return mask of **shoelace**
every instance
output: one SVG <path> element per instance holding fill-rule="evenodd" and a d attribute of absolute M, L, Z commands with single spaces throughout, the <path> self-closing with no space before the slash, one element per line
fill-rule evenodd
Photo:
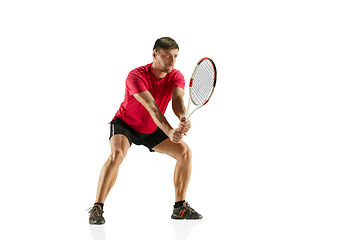
<path fill-rule="evenodd" d="M 85 211 L 88 211 L 88 213 L 94 213 L 99 216 L 103 213 L 105 212 L 101 209 L 99 208 L 101 207 L 92 206 L 94 207 L 91 207 Z"/>
<path fill-rule="evenodd" d="M 192 208 L 190 206 L 187 201 L 185 204 L 185 208 L 189 210 L 190 214 L 193 213 L 197 212 Z"/>

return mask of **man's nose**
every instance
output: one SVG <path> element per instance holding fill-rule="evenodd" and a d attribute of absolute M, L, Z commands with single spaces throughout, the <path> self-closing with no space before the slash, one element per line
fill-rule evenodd
<path fill-rule="evenodd" d="M 170 63 L 173 65 L 175 62 L 176 61 L 175 56 L 171 56 L 170 59 Z"/>

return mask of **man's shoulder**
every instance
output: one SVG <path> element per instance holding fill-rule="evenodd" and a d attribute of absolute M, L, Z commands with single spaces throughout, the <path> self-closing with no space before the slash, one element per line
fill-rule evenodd
<path fill-rule="evenodd" d="M 147 64 L 142 66 L 141 66 L 134 69 L 129 72 L 129 74 L 145 74 L 149 72 L 149 68 L 151 64 Z"/>
<path fill-rule="evenodd" d="M 171 77 L 174 78 L 172 77 L 179 78 L 184 78 L 183 74 L 178 70 L 177 69 L 173 69 L 171 73 L 170 74 Z"/>

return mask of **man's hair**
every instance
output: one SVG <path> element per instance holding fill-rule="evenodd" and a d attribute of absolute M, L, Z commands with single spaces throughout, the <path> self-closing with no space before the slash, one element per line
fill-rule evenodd
<path fill-rule="evenodd" d="M 179 49 L 179 47 L 175 40 L 169 37 L 163 37 L 158 39 L 157 39 L 154 45 L 153 51 L 154 50 L 156 50 L 158 53 L 160 50 L 161 49 Z"/>

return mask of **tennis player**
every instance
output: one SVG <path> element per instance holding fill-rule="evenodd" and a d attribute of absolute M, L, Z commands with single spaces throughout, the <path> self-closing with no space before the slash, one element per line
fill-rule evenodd
<path fill-rule="evenodd" d="M 95 203 L 89 212 L 90 213 L 89 220 L 89 224 L 104 224 L 105 220 L 103 216 L 104 202 L 116 180 L 119 168 L 127 153 L 132 143 L 145 146 L 152 152 L 157 152 L 166 154 L 172 157 L 177 161 L 174 172 L 175 202 L 171 218 L 176 219 L 200 219 L 203 217 L 198 213 L 185 201 L 186 193 L 191 174 L 192 162 L 192 154 L 190 149 L 182 140 L 185 133 L 190 129 L 191 125 L 190 121 L 185 119 L 186 108 L 183 101 L 185 81 L 182 73 L 174 68 L 179 49 L 178 44 L 172 38 L 164 37 L 157 40 L 154 45 L 153 52 L 153 62 L 130 71 L 126 80 L 125 98 L 110 124 L 110 139 L 111 153 L 104 165 L 100 174 Z M 179 127 L 174 129 L 165 118 L 164 114 L 170 100 L 172 100 L 172 108 L 175 114 L 180 119 Z"/>

